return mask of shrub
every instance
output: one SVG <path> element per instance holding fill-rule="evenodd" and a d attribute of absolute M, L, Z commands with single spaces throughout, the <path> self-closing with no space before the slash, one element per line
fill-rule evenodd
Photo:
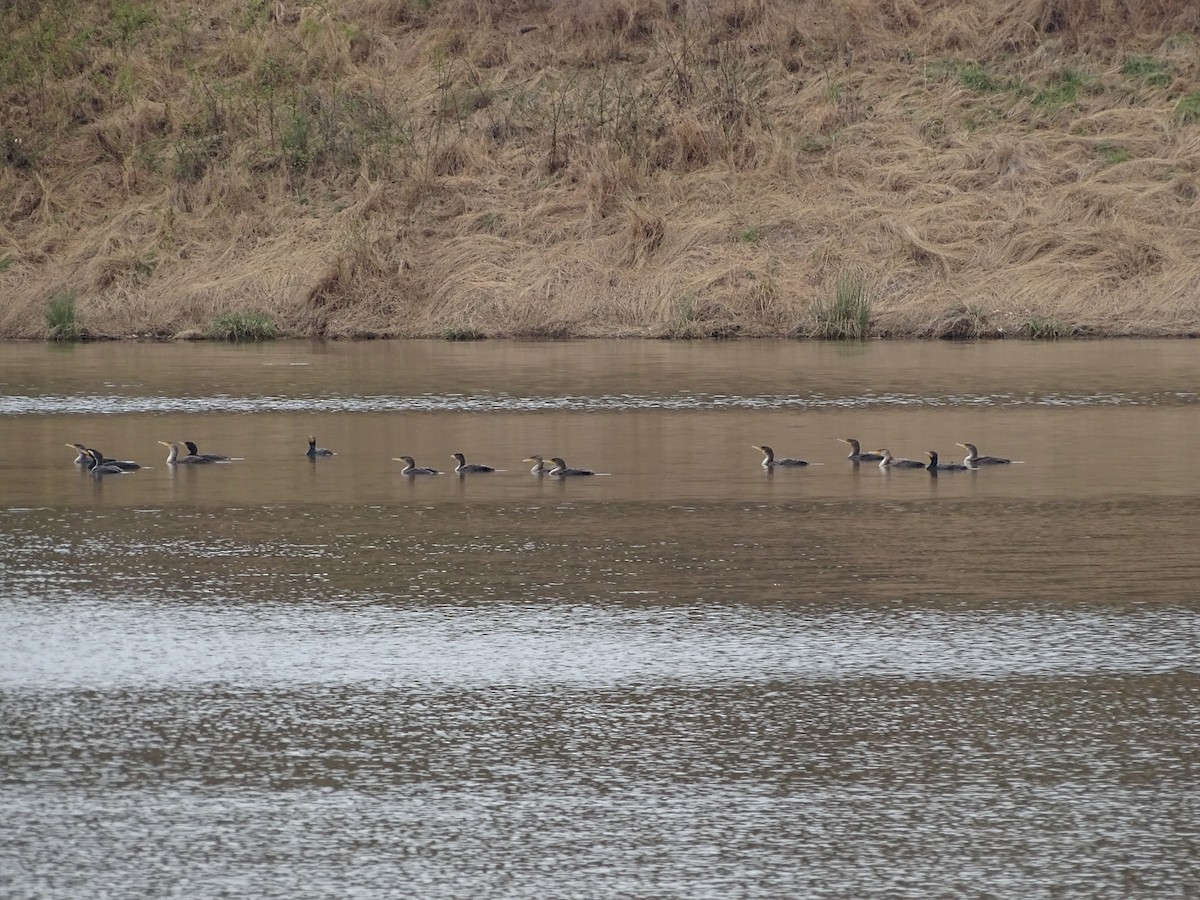
<path fill-rule="evenodd" d="M 245 342 L 275 340 L 279 331 L 270 318 L 260 313 L 240 313 L 228 312 L 220 315 L 214 320 L 209 329 L 209 338 L 216 340 L 224 340 L 232 342 Z"/>

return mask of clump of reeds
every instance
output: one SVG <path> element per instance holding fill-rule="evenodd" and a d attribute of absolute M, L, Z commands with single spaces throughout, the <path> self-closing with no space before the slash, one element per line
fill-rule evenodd
<path fill-rule="evenodd" d="M 249 313 L 227 312 L 219 315 L 210 325 L 208 334 L 211 339 L 233 342 L 250 342 L 274 340 L 278 335 L 277 325 L 267 316 L 260 313 Z"/>
<path fill-rule="evenodd" d="M 851 270 L 842 273 L 838 279 L 833 298 L 827 302 L 818 301 L 814 310 L 816 321 L 816 336 L 830 340 L 863 340 L 868 336 L 871 310 L 871 297 L 866 277 L 861 271 Z"/>
<path fill-rule="evenodd" d="M 75 291 L 63 290 L 51 297 L 47 304 L 45 318 L 53 340 L 60 341 L 80 341 L 84 334 L 83 324 L 77 309 Z"/>
<path fill-rule="evenodd" d="M 1034 315 L 1025 324 L 1024 330 L 1029 338 L 1037 340 L 1058 340 L 1070 336 L 1071 332 L 1071 327 L 1065 323 L 1055 318 Z"/>

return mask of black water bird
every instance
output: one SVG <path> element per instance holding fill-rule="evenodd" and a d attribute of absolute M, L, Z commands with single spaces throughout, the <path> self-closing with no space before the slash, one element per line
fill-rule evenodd
<path fill-rule="evenodd" d="M 309 458 L 324 457 L 330 457 L 336 455 L 335 451 L 325 448 L 318 448 L 316 445 L 316 437 L 310 435 L 308 439 L 308 449 L 306 454 Z"/>
<path fill-rule="evenodd" d="M 596 474 L 591 470 L 568 467 L 563 458 L 559 457 L 552 457 L 551 460 L 553 466 L 547 474 L 557 476 L 591 476 Z"/>
<path fill-rule="evenodd" d="M 115 462 L 105 462 L 101 452 L 93 448 L 87 448 L 86 452 L 92 464 L 88 467 L 93 477 L 99 477 L 116 474 L 127 474 L 129 470 L 123 468 Z"/>
<path fill-rule="evenodd" d="M 197 445 L 190 440 L 183 443 L 187 447 L 190 456 L 197 456 L 207 460 L 215 462 L 229 461 L 232 459 L 225 455 L 210 453 L 199 453 Z"/>
<path fill-rule="evenodd" d="M 91 450 L 80 443 L 68 443 L 65 445 L 75 450 L 77 454 L 75 463 L 84 466 L 89 469 L 95 465 L 95 459 L 91 454 Z M 99 453 L 101 464 L 116 466 L 124 471 L 132 471 L 142 468 L 137 462 L 128 460 L 118 460 L 105 457 Z"/>
<path fill-rule="evenodd" d="M 434 475 L 441 474 L 440 471 L 430 467 L 419 467 L 415 465 L 414 459 L 410 456 L 401 456 L 392 459 L 395 461 L 403 461 L 405 464 L 401 471 L 402 475 L 410 476 L 423 475 Z"/>
<path fill-rule="evenodd" d="M 980 456 L 975 444 L 970 443 L 959 443 L 956 445 L 963 448 L 968 451 L 964 461 L 965 466 L 972 467 L 987 465 L 1010 464 L 1012 460 L 1005 458 L 990 456 Z"/>
<path fill-rule="evenodd" d="M 869 451 L 865 452 L 861 451 L 859 441 L 852 438 L 839 438 L 838 441 L 850 445 L 851 451 L 847 459 L 853 462 L 877 462 L 883 459 L 881 454 Z"/>
<path fill-rule="evenodd" d="M 454 470 L 456 474 L 473 473 L 489 473 L 497 471 L 494 467 L 482 464 L 466 463 L 464 454 L 460 453 L 454 453 L 450 456 L 456 460 L 456 466 Z"/>
<path fill-rule="evenodd" d="M 929 471 L 934 474 L 945 471 L 964 471 L 968 469 L 966 465 L 954 462 L 948 463 L 939 463 L 939 456 L 936 451 L 930 450 L 926 454 L 929 459 L 929 463 L 925 468 Z"/>
<path fill-rule="evenodd" d="M 782 457 L 776 457 L 775 452 L 770 446 L 762 445 L 752 445 L 754 449 L 758 450 L 764 454 L 761 464 L 764 469 L 770 469 L 777 466 L 784 467 L 802 467 L 810 464 L 805 460 Z"/>
<path fill-rule="evenodd" d="M 179 443 L 175 442 L 158 441 L 158 443 L 169 448 L 165 462 L 169 465 L 184 464 L 188 465 L 203 464 L 210 464 L 215 461 L 194 454 L 180 455 Z"/>
<path fill-rule="evenodd" d="M 926 468 L 926 464 L 917 460 L 895 457 L 892 455 L 890 450 L 884 448 L 876 451 L 882 456 L 879 466 L 882 469 L 898 468 L 903 469 L 921 469 Z"/>

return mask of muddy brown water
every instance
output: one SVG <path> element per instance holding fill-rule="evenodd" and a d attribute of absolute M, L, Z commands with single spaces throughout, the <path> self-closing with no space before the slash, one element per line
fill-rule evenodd
<path fill-rule="evenodd" d="M 1135 341 L 1053 344 L 554 343 L 0 346 L 0 832 L 0 873 L 9 897 L 641 896 L 772 897 L 1182 897 L 1200 894 L 1200 825 L 1196 792 L 1200 718 L 1200 477 L 1200 357 L 1194 343 Z M 960 460 L 959 440 L 1022 463 L 936 477 L 849 464 L 840 436 L 917 458 L 930 448 Z M 146 465 L 140 472 L 97 479 L 80 473 L 64 443 L 75 440 Z M 506 470 L 483 476 L 401 477 L 399 454 L 447 471 L 453 451 Z M 190 439 L 239 461 L 172 470 L 157 441 Z M 535 452 L 603 473 L 587 479 L 534 478 L 522 459 Z M 814 462 L 802 470 L 764 473 L 753 443 Z M 339 455 L 313 462 L 303 455 L 310 432 Z"/>

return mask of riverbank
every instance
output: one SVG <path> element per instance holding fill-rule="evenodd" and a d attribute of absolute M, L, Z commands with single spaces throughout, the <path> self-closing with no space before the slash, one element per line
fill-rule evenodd
<path fill-rule="evenodd" d="M 10 43 L 0 60 L 0 338 L 41 339 L 52 335 L 54 304 L 82 336 L 180 338 L 209 335 L 223 315 L 265 321 L 285 336 L 348 337 L 786 336 L 961 337 L 1200 334 L 1200 14 L 1188 0 L 1143 4 L 1072 0 L 916 3 L 851 0 L 828 4 L 727 0 L 707 4 L 630 0 L 504 4 L 339 2 L 318 7 L 214 2 L 201 15 L 182 2 L 112 5 L 65 1 L 37 8 L 11 4 L 0 16 Z"/>

